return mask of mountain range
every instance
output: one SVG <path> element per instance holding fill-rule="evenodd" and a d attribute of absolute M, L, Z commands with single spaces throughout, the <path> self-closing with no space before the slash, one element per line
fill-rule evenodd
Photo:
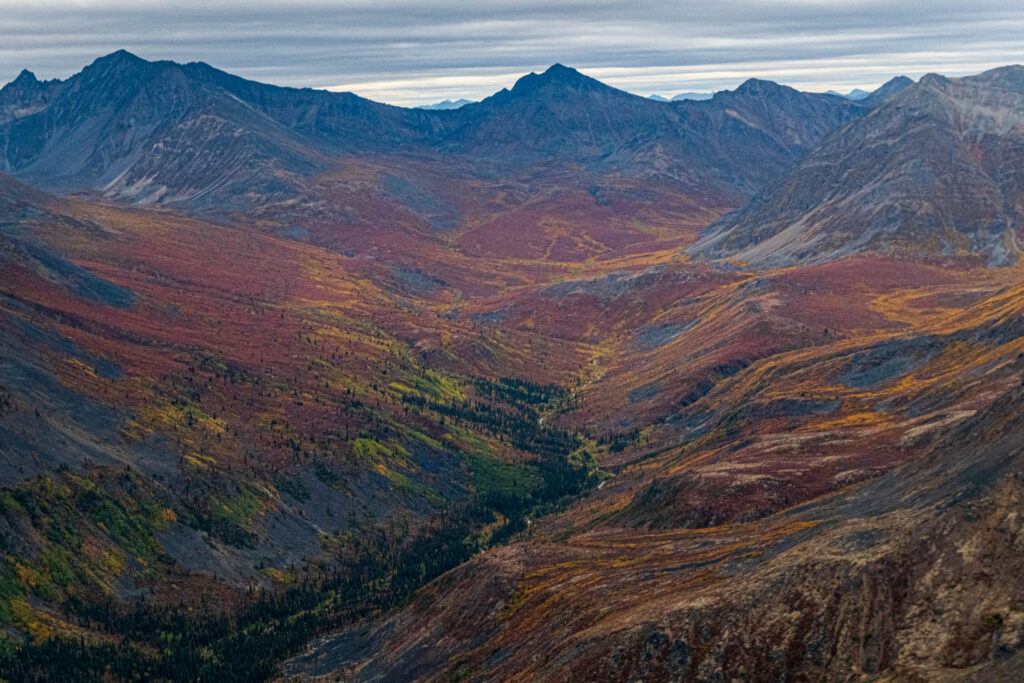
<path fill-rule="evenodd" d="M 0 677 L 19 680 L 1009 680 L 1024 676 L 1024 586 L 1018 573 L 1022 538 L 1021 384 L 1024 380 L 1024 272 L 1019 261 L 1024 71 L 1014 65 L 967 77 L 895 78 L 871 94 L 817 95 L 755 78 L 705 99 L 659 101 L 626 93 L 558 63 L 484 99 L 455 107 L 399 108 L 344 93 L 261 85 L 199 63 L 151 62 L 119 50 L 65 80 L 39 81 L 27 70 L 0 90 L 0 544 Z"/>
<path fill-rule="evenodd" d="M 698 101 L 711 99 L 715 93 L 712 92 L 683 92 L 672 96 L 670 99 L 657 94 L 653 94 L 649 95 L 649 99 L 665 102 L 673 101 L 690 100 Z"/>
<path fill-rule="evenodd" d="M 687 101 L 665 107 L 604 85 L 558 64 L 542 74 L 532 74 L 486 100 L 449 111 L 403 109 L 380 104 L 346 93 L 281 88 L 245 81 L 200 63 L 147 62 L 123 51 L 101 58 L 69 80 L 40 83 L 27 71 L 3 89 L 0 137 L 4 150 L 0 170 L 61 192 L 88 192 L 140 202 L 203 208 L 223 200 L 233 207 L 255 193 L 250 202 L 292 201 L 310 177 L 328 169 L 333 157 L 345 155 L 454 155 L 479 163 L 500 159 L 526 165 L 549 162 L 557 149 L 557 164 L 581 163 L 591 173 L 625 172 L 670 175 L 704 187 L 719 179 L 717 191 L 751 191 L 792 162 L 834 126 L 858 116 L 860 107 L 834 98 L 798 92 L 766 82 L 751 81 L 706 103 Z M 756 164 L 732 164 L 741 144 L 758 157 Z M 781 106 L 766 108 L 766 97 Z"/>
<path fill-rule="evenodd" d="M 438 110 L 457 109 L 473 102 L 470 100 L 461 98 L 456 100 L 447 99 L 439 102 L 428 105 L 422 105 L 416 108 L 430 110 Z"/>

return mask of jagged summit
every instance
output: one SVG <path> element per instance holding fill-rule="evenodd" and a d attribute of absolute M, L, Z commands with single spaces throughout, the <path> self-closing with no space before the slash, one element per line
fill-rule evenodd
<path fill-rule="evenodd" d="M 57 80 L 43 81 L 38 80 L 34 73 L 25 69 L 12 81 L 0 88 L 0 125 L 12 120 L 29 115 L 40 110 L 49 104 L 54 93 L 61 83 Z M 0 169 L 4 165 L 0 161 Z"/>
<path fill-rule="evenodd" d="M 46 87 L 61 82 L 57 80 L 40 81 L 33 72 L 27 69 L 23 69 L 16 78 L 0 88 L 0 91 L 11 90 L 17 90 L 23 92 L 35 92 Z"/>
<path fill-rule="evenodd" d="M 23 69 L 19 74 L 12 82 L 12 84 L 19 85 L 23 85 L 34 84 L 39 82 L 35 74 L 27 69 Z"/>

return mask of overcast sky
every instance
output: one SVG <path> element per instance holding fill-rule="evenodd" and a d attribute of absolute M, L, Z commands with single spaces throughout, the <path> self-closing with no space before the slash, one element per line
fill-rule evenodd
<path fill-rule="evenodd" d="M 349 90 L 380 101 L 408 105 L 462 97 L 476 100 L 513 83 L 518 76 L 561 62 L 618 87 L 643 95 L 733 88 L 749 76 L 771 79 L 807 90 L 871 88 L 900 73 L 916 78 L 930 70 L 956 76 L 1024 60 L 1024 3 L 1019 0 L 979 0 L 898 2 L 891 0 L 689 0 L 604 0 L 559 3 L 536 0 L 361 0 L 334 2 L 299 0 L 206 1 L 122 0 L 0 0 L 0 84 L 12 80 L 23 67 L 43 78 L 68 77 L 99 56 L 123 47 L 147 59 L 203 61 L 241 76 L 275 84 Z"/>

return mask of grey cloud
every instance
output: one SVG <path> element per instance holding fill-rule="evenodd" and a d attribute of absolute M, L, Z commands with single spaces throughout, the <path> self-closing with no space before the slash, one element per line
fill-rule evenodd
<path fill-rule="evenodd" d="M 747 76 L 765 77 L 813 90 L 875 85 L 900 72 L 913 76 L 932 70 L 954 75 L 1019 61 L 1024 48 L 1024 11 L 1017 2 L 986 0 L 971 3 L 796 0 L 662 2 L 652 0 L 557 3 L 522 0 L 429 1 L 281 2 L 221 3 L 100 0 L 89 5 L 59 0 L 32 4 L 0 0 L 0 83 L 10 80 L 24 67 L 43 77 L 66 77 L 101 55 L 123 47 L 149 59 L 200 60 L 246 77 L 286 85 L 321 87 L 343 86 L 376 99 L 407 104 L 451 97 L 479 98 L 514 81 L 515 76 L 559 61 L 597 75 L 611 84 L 645 94 L 733 87 Z"/>

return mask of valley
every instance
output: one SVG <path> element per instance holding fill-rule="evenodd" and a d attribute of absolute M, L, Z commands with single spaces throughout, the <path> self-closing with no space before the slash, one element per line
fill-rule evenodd
<path fill-rule="evenodd" d="M 659 102 L 630 95 L 558 64 L 480 102 L 448 110 L 402 109 L 343 93 L 264 86 L 198 63 L 148 62 L 121 50 L 64 81 L 39 81 L 27 71 L 0 91 L 0 620 L 0 676 L 10 680 L 670 680 L 765 679 L 994 680 L 1024 672 L 1024 588 L 1015 569 L 1024 538 L 1019 412 L 1024 371 L 1024 266 L 1018 260 L 1022 70 L 1011 66 L 967 78 L 896 79 L 860 101 L 752 80 L 708 99 Z"/>

